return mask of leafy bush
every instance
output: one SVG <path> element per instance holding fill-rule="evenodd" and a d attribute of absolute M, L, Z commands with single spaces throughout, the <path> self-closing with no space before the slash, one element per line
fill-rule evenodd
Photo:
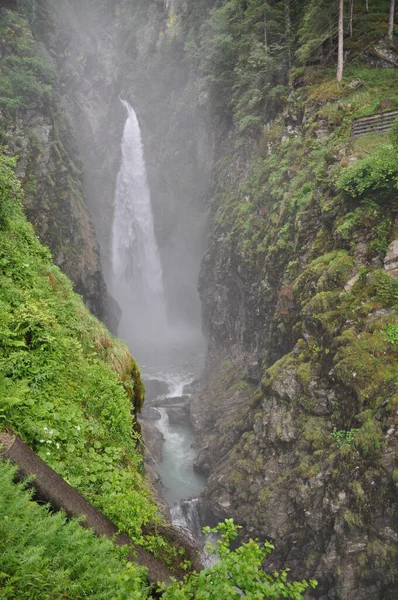
<path fill-rule="evenodd" d="M 360 160 L 353 165 L 342 170 L 337 182 L 337 188 L 346 192 L 353 197 L 360 196 L 365 193 L 378 191 L 383 192 L 388 191 L 389 197 L 394 198 L 398 187 L 398 158 L 397 153 L 392 144 L 384 144 L 378 148 L 370 155 Z"/>
<path fill-rule="evenodd" d="M 398 306 L 398 281 L 393 279 L 389 274 L 379 268 L 378 270 L 372 272 L 369 276 L 369 281 L 370 291 L 377 301 L 381 302 L 384 306 Z"/>
<path fill-rule="evenodd" d="M 274 547 L 268 542 L 261 546 L 253 540 L 243 544 L 236 550 L 232 551 L 229 544 L 237 537 L 239 527 L 235 526 L 232 519 L 226 519 L 224 523 L 220 523 L 216 528 L 203 528 L 206 534 L 221 534 L 216 548 L 209 544 L 209 548 L 213 555 L 217 555 L 218 559 L 217 563 L 212 567 L 186 577 L 184 582 L 175 582 L 171 585 L 161 587 L 164 593 L 162 597 L 166 600 L 189 600 L 193 598 L 197 600 L 238 600 L 242 598 L 258 599 L 269 598 L 289 598 L 295 600 L 300 600 L 304 598 L 303 594 L 308 587 L 316 587 L 316 580 L 287 582 L 287 570 L 283 570 L 279 573 L 268 574 L 262 569 L 264 561 L 270 554 Z"/>
<path fill-rule="evenodd" d="M 337 447 L 340 448 L 344 445 L 350 446 L 355 438 L 355 434 L 360 430 L 357 429 L 339 430 L 335 427 L 333 430 L 332 434 L 336 442 Z"/>
<path fill-rule="evenodd" d="M 398 346 L 398 323 L 389 323 L 386 327 L 381 333 L 384 338 L 385 339 L 391 344 L 395 346 Z"/>

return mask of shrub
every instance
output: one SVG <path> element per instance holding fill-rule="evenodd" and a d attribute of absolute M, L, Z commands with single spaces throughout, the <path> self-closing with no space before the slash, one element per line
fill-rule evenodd
<path fill-rule="evenodd" d="M 353 197 L 360 196 L 366 192 L 388 192 L 392 193 L 392 198 L 396 197 L 396 190 L 398 187 L 398 159 L 396 151 L 392 144 L 384 144 L 378 148 L 370 155 L 360 160 L 353 165 L 342 170 L 337 180 L 337 189 L 345 191 Z"/>
<path fill-rule="evenodd" d="M 263 569 L 263 562 L 270 554 L 274 547 L 268 542 L 261 546 L 253 540 L 243 544 L 234 551 L 230 550 L 230 543 L 237 537 L 238 527 L 234 524 L 232 519 L 226 519 L 224 523 L 220 523 L 216 528 L 203 528 L 206 535 L 211 533 L 220 535 L 216 549 L 210 543 L 209 547 L 212 554 L 218 557 L 217 563 L 213 566 L 200 572 L 188 575 L 183 582 L 175 582 L 168 587 L 162 586 L 164 600 L 188 600 L 192 598 L 196 600 L 219 600 L 223 598 L 230 600 L 238 600 L 242 598 L 289 598 L 295 600 L 302 600 L 305 590 L 309 587 L 316 587 L 316 580 L 287 582 L 287 569 L 269 575 Z"/>

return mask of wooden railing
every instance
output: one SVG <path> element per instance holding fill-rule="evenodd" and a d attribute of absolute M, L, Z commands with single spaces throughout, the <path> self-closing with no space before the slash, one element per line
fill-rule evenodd
<path fill-rule="evenodd" d="M 353 121 L 352 128 L 352 136 L 358 136 L 370 133 L 385 133 L 389 131 L 398 116 L 398 110 L 396 110 L 374 114 L 367 117 L 358 118 Z"/>

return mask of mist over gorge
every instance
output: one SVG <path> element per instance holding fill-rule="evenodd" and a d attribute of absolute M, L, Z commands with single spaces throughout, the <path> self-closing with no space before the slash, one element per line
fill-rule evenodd
<path fill-rule="evenodd" d="M 37 56 L 43 57 L 45 84 L 55 91 L 31 89 L 18 107 L 7 100 L 8 82 L 0 99 L 2 138 L 10 154 L 20 156 L 16 169 L 25 191 L 24 208 L 41 241 L 51 246 L 55 262 L 70 277 L 87 304 L 127 345 L 140 364 L 147 391 L 139 427 L 144 433 L 145 470 L 165 514 L 181 525 L 195 531 L 232 517 L 242 528 L 237 541 L 270 540 L 276 548 L 264 563 L 267 573 L 291 568 L 290 579 L 317 579 L 317 587 L 296 592 L 323 600 L 392 600 L 396 593 L 398 533 L 397 528 L 397 375 L 398 229 L 396 195 L 398 164 L 397 125 L 393 124 L 398 105 L 397 46 L 389 36 L 389 1 L 379 0 L 372 5 L 343 4 L 345 62 L 342 82 L 336 82 L 338 3 L 244 0 L 67 0 L 17 1 L 18 13 L 29 21 Z M 140 376 L 103 330 L 87 349 L 111 364 L 132 403 L 133 422 L 141 407 Z M 152 535 L 152 523 L 161 528 L 151 509 L 137 528 L 123 520 L 128 512 L 119 499 L 111 509 L 112 488 L 102 495 L 87 488 L 79 471 L 70 481 L 131 536 Z M 24 26 L 11 20 L 1 39 L 2 58 L 24 51 L 14 45 Z M 39 452 L 44 430 L 18 429 L 18 412 L 11 426 Z M 85 447 L 104 443 L 88 426 Z M 56 471 L 69 461 L 63 456 L 48 459 Z M 128 467 L 140 478 L 143 467 L 134 461 Z M 114 451 L 114 469 L 125 464 Z M 39 329 L 49 320 L 30 318 Z M 33 335 L 23 328 L 27 349 Z M 373 124 L 385 115 L 389 127 Z M 2 12 L 16 7 L 0 1 Z M 94 409 L 94 421 L 106 408 Z M 1 74 L 10 77 L 5 63 Z"/>

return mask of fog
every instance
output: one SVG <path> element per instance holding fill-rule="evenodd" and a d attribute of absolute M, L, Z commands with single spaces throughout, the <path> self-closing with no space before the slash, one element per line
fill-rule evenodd
<path fill-rule="evenodd" d="M 65 36 L 52 42 L 61 60 L 61 79 L 84 169 L 88 205 L 100 247 L 103 270 L 109 295 L 108 321 L 114 333 L 125 339 L 135 357 L 163 351 L 168 347 L 203 347 L 200 300 L 196 289 L 207 229 L 207 193 L 212 161 L 212 142 L 206 136 L 203 116 L 196 105 L 196 96 L 187 90 L 189 75 L 183 64 L 160 49 L 158 41 L 166 28 L 164 4 L 137 2 L 136 9 L 127 11 L 130 24 L 123 23 L 112 2 L 70 1 L 57 6 L 59 17 L 64 23 Z"/>

